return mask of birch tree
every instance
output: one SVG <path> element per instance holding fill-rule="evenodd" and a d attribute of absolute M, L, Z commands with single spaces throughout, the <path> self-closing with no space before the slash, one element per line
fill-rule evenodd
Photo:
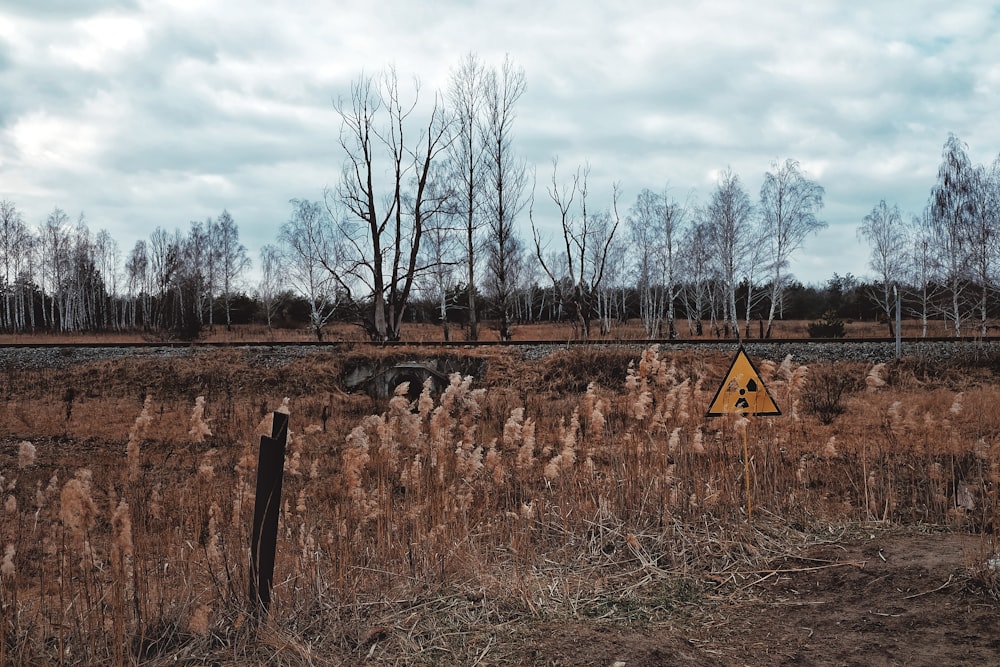
<path fill-rule="evenodd" d="M 771 267 L 771 285 L 770 304 L 765 337 L 770 338 L 777 305 L 780 301 L 788 277 L 786 273 L 792 255 L 800 249 L 806 237 L 826 227 L 826 223 L 816 217 L 823 205 L 824 188 L 804 176 L 798 162 L 788 158 L 783 164 L 772 164 L 772 171 L 765 174 L 760 194 L 760 208 L 765 237 L 769 246 Z"/>
<path fill-rule="evenodd" d="M 679 270 L 684 277 L 684 300 L 688 321 L 688 330 L 692 335 L 699 336 L 703 335 L 703 319 L 707 308 L 714 317 L 715 309 L 709 307 L 715 291 L 713 286 L 716 264 L 712 255 L 711 228 L 703 213 L 695 212 L 695 222 L 687 227 L 681 241 L 680 264 Z M 710 328 L 716 324 L 713 319 L 710 323 Z"/>
<path fill-rule="evenodd" d="M 877 277 L 877 286 L 869 295 L 885 317 L 890 337 L 894 335 L 893 310 L 895 299 L 893 295 L 893 286 L 899 287 L 904 277 L 908 244 L 907 231 L 897 205 L 889 206 L 883 199 L 863 219 L 858 231 L 858 236 L 868 242 L 870 251 L 869 267 L 874 271 Z"/>
<path fill-rule="evenodd" d="M 282 225 L 279 237 L 279 245 L 288 283 L 308 302 L 310 310 L 310 324 L 318 341 L 323 341 L 325 325 L 333 315 L 338 303 L 338 267 L 342 257 L 343 247 L 336 235 L 335 227 L 329 219 L 327 210 L 321 203 L 304 200 L 292 200 L 293 211 L 288 221 Z"/>
<path fill-rule="evenodd" d="M 989 166 L 979 165 L 974 167 L 971 177 L 972 182 L 970 195 L 972 199 L 968 225 L 970 276 L 978 293 L 976 309 L 978 313 L 979 335 L 986 336 L 988 332 L 988 318 L 990 314 L 991 298 L 996 292 L 996 265 L 1000 251 L 1000 158 Z"/>
<path fill-rule="evenodd" d="M 928 232 L 929 225 L 923 224 L 921 219 L 915 217 L 911 222 L 909 235 L 911 239 L 909 254 L 906 264 L 908 270 L 907 281 L 912 287 L 914 291 L 913 298 L 917 305 L 912 311 L 921 321 L 921 337 L 926 337 L 928 332 L 928 325 L 933 301 L 936 295 L 937 287 L 934 281 L 934 254 L 932 246 L 932 240 Z"/>
<path fill-rule="evenodd" d="M 523 68 L 517 67 L 508 56 L 500 68 L 488 71 L 484 84 L 484 108 L 480 128 L 485 156 L 482 207 L 487 233 L 487 282 L 497 315 L 500 340 L 508 341 L 512 336 L 512 315 L 517 284 L 517 273 L 523 247 L 515 226 L 516 218 L 525 206 L 528 173 L 525 160 L 515 153 L 513 142 L 513 124 L 516 117 L 515 105 L 525 91 L 526 80 Z"/>
<path fill-rule="evenodd" d="M 149 281 L 149 259 L 146 241 L 141 239 L 134 244 L 126 259 L 125 269 L 128 301 L 127 305 L 128 315 L 126 319 L 130 327 L 137 327 L 139 321 L 138 316 L 141 312 L 142 317 L 141 321 L 144 329 L 148 329 L 151 324 L 149 299 L 151 292 Z"/>
<path fill-rule="evenodd" d="M 719 267 L 719 275 L 725 289 L 726 311 L 724 317 L 736 337 L 741 337 L 736 304 L 736 290 L 741 278 L 745 276 L 753 258 L 755 238 L 753 205 L 739 178 L 730 168 L 721 174 L 706 211 L 710 230 L 709 241 Z"/>
<path fill-rule="evenodd" d="M 242 274 L 252 265 L 245 247 L 239 240 L 239 231 L 237 225 L 228 211 L 224 210 L 217 220 L 216 236 L 213 240 L 216 251 L 216 258 L 221 289 L 227 330 L 232 330 L 231 311 L 232 297 Z"/>
<path fill-rule="evenodd" d="M 3 279 L 2 287 L 4 300 L 3 307 L 3 326 L 6 331 L 16 332 L 23 330 L 25 326 L 24 299 L 19 286 L 22 276 L 23 259 L 31 240 L 30 233 L 21 213 L 12 201 L 5 199 L 0 202 L 0 263 L 2 263 Z"/>
<path fill-rule="evenodd" d="M 462 220 L 465 257 L 466 298 L 468 330 L 468 339 L 475 341 L 479 338 L 476 296 L 476 265 L 480 241 L 479 233 L 482 223 L 480 212 L 480 201 L 485 173 L 485 145 L 480 136 L 487 70 L 475 54 L 469 54 L 452 74 L 448 93 L 454 120 L 454 138 L 450 145 L 449 158 L 453 168 L 455 207 Z"/>
<path fill-rule="evenodd" d="M 969 232 L 975 212 L 973 168 L 967 154 L 967 146 L 954 135 L 950 135 L 944 146 L 937 182 L 933 188 L 928 206 L 928 214 L 925 218 L 936 249 L 941 281 L 947 291 L 948 302 L 942 310 L 946 318 L 951 320 L 953 336 L 959 337 L 966 313 L 965 292 L 969 283 Z"/>
<path fill-rule="evenodd" d="M 281 277 L 284 269 L 280 249 L 276 245 L 266 244 L 260 248 L 260 278 L 257 289 L 257 296 L 263 309 L 268 328 L 272 328 L 272 322 L 280 302 L 279 296 L 282 289 Z"/>

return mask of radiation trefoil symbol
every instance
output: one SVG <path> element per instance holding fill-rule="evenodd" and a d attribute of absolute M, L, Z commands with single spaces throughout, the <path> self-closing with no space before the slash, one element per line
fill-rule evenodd
<path fill-rule="evenodd" d="M 782 413 L 764 385 L 756 368 L 741 348 L 738 353 L 715 395 L 706 414 L 707 417 L 721 416 L 734 413 L 757 416 L 778 416 Z"/>

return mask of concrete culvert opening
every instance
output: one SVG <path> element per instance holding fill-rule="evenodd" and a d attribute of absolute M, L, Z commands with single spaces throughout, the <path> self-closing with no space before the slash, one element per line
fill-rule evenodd
<path fill-rule="evenodd" d="M 431 359 L 433 360 L 406 361 L 380 366 L 369 363 L 360 363 L 347 370 L 342 379 L 345 387 L 350 391 L 364 391 L 374 398 L 381 399 L 391 397 L 400 384 L 408 382 L 407 396 L 411 400 L 417 399 L 423 390 L 424 385 L 429 379 L 431 394 L 438 395 L 449 385 L 451 374 L 457 372 L 463 375 L 479 376 L 483 365 L 481 360 L 469 360 Z"/>

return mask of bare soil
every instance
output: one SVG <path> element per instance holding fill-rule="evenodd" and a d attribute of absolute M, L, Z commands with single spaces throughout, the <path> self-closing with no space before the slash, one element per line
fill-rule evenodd
<path fill-rule="evenodd" d="M 773 561 L 768 568 L 753 574 L 750 583 L 730 593 L 706 599 L 703 606 L 668 623 L 638 628 L 572 620 L 540 625 L 522 634 L 521 665 L 578 665 L 638 667 L 660 665 L 1000 665 L 1000 610 L 991 585 L 995 576 L 986 561 L 992 556 L 983 536 L 963 534 L 880 533 L 874 532 L 813 546 Z"/>

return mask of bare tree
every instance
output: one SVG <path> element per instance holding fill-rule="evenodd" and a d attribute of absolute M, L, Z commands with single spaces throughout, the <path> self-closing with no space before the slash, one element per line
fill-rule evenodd
<path fill-rule="evenodd" d="M 155 302 L 155 314 L 152 318 L 154 327 L 158 329 L 167 329 L 171 318 L 170 306 L 168 295 L 179 260 L 179 248 L 176 238 L 160 227 L 156 227 L 150 236 L 148 252 L 149 269 L 152 279 L 153 295 Z"/>
<path fill-rule="evenodd" d="M 214 265 L 214 258 L 218 252 L 213 242 L 213 236 L 215 224 L 209 219 L 204 224 L 198 221 L 191 221 L 188 233 L 184 256 L 187 271 L 193 284 L 192 289 L 196 304 L 195 311 L 199 325 L 203 325 L 205 321 L 205 311 L 207 310 L 209 326 L 212 326 L 212 318 L 214 285 L 208 279 L 210 267 Z"/>
<path fill-rule="evenodd" d="M 706 211 L 711 229 L 709 240 L 719 267 L 719 275 L 725 289 L 725 318 L 736 336 L 740 338 L 736 304 L 736 291 L 741 277 L 748 273 L 755 251 L 756 233 L 754 227 L 753 206 L 737 175 L 728 169 L 721 174 Z M 748 294 L 748 314 L 751 300 Z"/>
<path fill-rule="evenodd" d="M 62 209 L 56 208 L 49 215 L 40 230 L 41 250 L 40 262 L 42 269 L 40 280 L 43 315 L 46 327 L 53 329 L 67 326 L 66 312 L 65 289 L 70 271 L 71 259 L 71 240 L 68 230 L 69 217 Z M 49 304 L 47 312 L 45 308 L 46 286 L 48 287 Z"/>
<path fill-rule="evenodd" d="M 695 212 L 695 223 L 687 228 L 681 242 L 680 261 L 679 272 L 685 277 L 683 290 L 685 307 L 688 319 L 688 330 L 693 335 L 700 336 L 703 332 L 703 321 L 706 310 L 714 294 L 713 284 L 715 262 L 712 255 L 711 228 L 705 217 L 704 212 Z M 714 316 L 715 308 L 709 308 L 709 312 Z M 713 319 L 709 327 L 716 325 Z"/>
<path fill-rule="evenodd" d="M 451 75 L 449 97 L 454 117 L 454 139 L 450 146 L 449 157 L 453 167 L 456 205 L 463 220 L 466 273 L 466 289 L 468 336 L 469 340 L 478 340 L 478 319 L 476 299 L 476 265 L 479 243 L 478 233 L 482 223 L 479 208 L 479 199 L 484 177 L 484 146 L 478 135 L 484 101 L 486 70 L 476 55 L 470 53 Z"/>
<path fill-rule="evenodd" d="M 816 215 L 823 206 L 824 188 L 805 177 L 801 171 L 799 162 L 788 158 L 782 165 L 772 164 L 773 171 L 765 174 L 760 194 L 762 221 L 766 238 L 769 245 L 771 266 L 771 296 L 765 337 L 770 338 L 777 305 L 781 299 L 787 277 L 785 273 L 792 255 L 800 248 L 808 235 L 826 227 L 826 223 L 817 219 Z"/>
<path fill-rule="evenodd" d="M 337 266 L 342 254 L 342 248 L 327 211 L 321 203 L 304 200 L 291 200 L 293 211 L 289 220 L 282 225 L 279 237 L 282 261 L 288 282 L 308 301 L 310 309 L 310 323 L 318 340 L 322 342 L 324 333 L 323 328 L 332 316 L 338 303 L 338 280 L 335 272 L 329 269 Z"/>
<path fill-rule="evenodd" d="M 906 264 L 909 270 L 907 282 L 913 286 L 914 296 L 917 306 L 912 312 L 921 319 L 921 336 L 926 338 L 928 331 L 928 323 L 933 301 L 936 295 L 937 287 L 934 281 L 934 254 L 932 246 L 933 242 L 928 232 L 929 226 L 916 216 L 911 223 L 909 236 L 912 240 L 909 255 Z"/>
<path fill-rule="evenodd" d="M 18 311 L 22 313 L 23 327 L 34 333 L 38 325 L 35 304 L 35 299 L 37 286 L 36 277 L 41 273 L 38 267 L 40 263 L 39 258 L 41 243 L 40 239 L 27 228 L 23 252 L 19 254 L 15 262 L 15 274 L 17 278 L 17 295 Z"/>
<path fill-rule="evenodd" d="M 98 296 L 105 304 L 101 310 L 101 326 L 106 329 L 111 328 L 119 328 L 124 325 L 119 316 L 118 308 L 121 298 L 119 281 L 121 277 L 120 266 L 121 258 L 118 244 L 106 229 L 102 229 L 94 236 L 93 250 L 97 273 L 101 278 L 102 290 Z"/>
<path fill-rule="evenodd" d="M 655 229 L 658 220 L 662 215 L 662 196 L 648 189 L 643 189 L 638 195 L 627 216 L 627 222 L 632 240 L 634 269 L 640 316 L 647 338 L 659 337 L 663 316 L 663 286 L 660 279 L 658 268 L 657 235 Z"/>
<path fill-rule="evenodd" d="M 597 295 L 597 313 L 600 320 L 600 331 L 602 335 L 610 333 L 613 321 L 624 321 L 626 309 L 625 304 L 625 298 L 629 269 L 628 262 L 629 244 L 622 238 L 621 234 L 616 234 L 608 248 L 604 279 Z M 603 245 L 600 241 L 595 246 Z M 619 301 L 618 295 L 623 296 Z"/>
<path fill-rule="evenodd" d="M 878 277 L 878 287 L 870 293 L 870 297 L 886 318 L 890 337 L 894 335 L 894 327 L 892 314 L 895 301 L 893 294 L 893 287 L 898 287 L 905 276 L 906 254 L 908 245 L 907 232 L 897 205 L 890 206 L 882 199 L 863 220 L 858 230 L 859 237 L 868 241 L 870 249 L 869 265 Z"/>
<path fill-rule="evenodd" d="M 666 190 L 658 194 L 644 188 L 637 197 L 628 217 L 635 253 L 640 309 L 646 333 L 648 337 L 661 336 L 664 324 L 669 338 L 676 338 L 675 307 L 679 292 L 678 269 L 680 262 L 680 246 L 687 209 L 668 196 Z"/>
<path fill-rule="evenodd" d="M 136 327 L 138 323 L 138 312 L 142 313 L 142 324 L 144 329 L 151 327 L 149 299 L 151 295 L 149 272 L 149 257 L 145 240 L 138 240 L 133 247 L 126 260 L 126 275 L 128 295 L 128 315 L 126 319 L 130 327 Z"/>
<path fill-rule="evenodd" d="M 938 266 L 941 273 L 940 280 L 946 287 L 950 303 L 943 308 L 944 315 L 952 321 L 954 337 L 960 336 L 962 323 L 966 314 L 965 291 L 968 286 L 968 272 L 970 259 L 968 230 L 971 226 L 975 211 L 975 182 L 973 176 L 973 167 L 967 155 L 967 146 L 954 135 L 950 135 L 944 146 L 942 160 L 938 173 L 938 180 L 932 191 L 928 208 L 929 215 L 925 216 L 938 253 Z"/>
<path fill-rule="evenodd" d="M 260 260 L 261 274 L 257 289 L 257 295 L 265 314 L 268 329 L 272 328 L 272 322 L 280 303 L 280 297 L 282 286 L 281 277 L 284 270 L 280 249 L 272 244 L 265 244 L 260 250 Z"/>
<path fill-rule="evenodd" d="M 448 296 L 455 288 L 455 274 L 461 259 L 462 243 L 462 236 L 467 229 L 463 221 L 456 218 L 464 218 L 464 210 L 460 216 L 442 212 L 429 218 L 425 227 L 424 236 L 421 251 L 421 265 L 428 268 L 419 275 L 418 282 L 421 290 L 431 299 L 437 302 L 445 341 L 451 340 L 450 326 L 448 312 Z M 460 222 L 461 228 L 451 226 L 455 222 Z"/>
<path fill-rule="evenodd" d="M 990 313 L 990 296 L 996 292 L 996 264 L 1000 250 L 1000 157 L 989 166 L 977 165 L 971 175 L 972 184 L 970 195 L 972 199 L 968 230 L 971 278 L 978 292 L 979 333 L 982 337 L 988 334 L 988 317 Z"/>
<path fill-rule="evenodd" d="M 349 101 L 340 100 L 335 106 L 342 119 L 340 145 L 347 156 L 338 188 L 327 196 L 328 207 L 341 204 L 349 214 L 348 219 L 333 218 L 349 248 L 350 260 L 334 270 L 336 280 L 345 286 L 352 277 L 369 287 L 371 302 L 371 316 L 363 320 L 371 338 L 378 341 L 398 340 L 410 293 L 420 267 L 418 263 L 420 245 L 426 220 L 445 203 L 435 198 L 443 189 L 428 187 L 433 167 L 447 149 L 450 127 L 440 100 L 436 98 L 427 120 L 411 144 L 410 131 L 419 92 L 417 84 L 413 102 L 403 102 L 395 71 L 390 69 L 378 78 L 363 76 L 353 83 Z"/>
<path fill-rule="evenodd" d="M 204 253 L 202 257 L 204 287 L 209 330 L 214 330 L 215 296 L 219 293 L 221 280 L 220 271 L 220 229 L 219 221 L 207 216 L 202 228 L 204 241 Z"/>
<path fill-rule="evenodd" d="M 570 178 L 569 183 L 560 185 L 557 178 L 558 159 L 553 159 L 552 185 L 547 189 L 548 195 L 558 210 L 567 274 L 570 284 L 570 302 L 573 306 L 582 339 L 589 340 L 592 319 L 596 310 L 596 298 L 600 290 L 606 267 L 609 249 L 613 241 L 619 222 L 617 211 L 618 188 L 614 188 L 612 209 L 614 213 L 603 211 L 593 214 L 588 211 L 587 206 L 589 166 L 577 170 Z M 554 284 L 558 284 L 559 278 L 550 268 L 546 262 L 540 235 L 532 213 L 531 220 L 536 257 Z M 574 210 L 574 200 L 579 194 L 579 216 Z"/>
<path fill-rule="evenodd" d="M 500 69 L 489 70 L 484 82 L 485 105 L 480 128 L 485 154 L 485 171 L 481 204 L 487 227 L 488 281 L 498 319 L 499 339 L 506 341 L 512 338 L 511 324 L 514 295 L 517 287 L 516 273 L 522 245 L 516 231 L 515 220 L 526 204 L 527 170 L 525 160 L 513 152 L 513 123 L 516 116 L 514 106 L 526 89 L 525 70 L 514 65 L 508 55 Z"/>
<path fill-rule="evenodd" d="M 244 245 L 240 243 L 238 226 L 228 211 L 224 210 L 217 220 L 216 238 L 213 240 L 216 251 L 219 270 L 219 276 L 226 321 L 227 331 L 232 329 L 231 314 L 232 298 L 238 282 L 243 273 L 250 267 L 251 263 Z"/>
<path fill-rule="evenodd" d="M 31 240 L 30 233 L 21 213 L 13 202 L 5 199 L 0 202 L 0 262 L 2 262 L 3 276 L 2 290 L 4 295 L 3 328 L 8 331 L 15 332 L 23 330 L 25 326 L 23 292 L 16 284 L 20 282 L 23 259 Z"/>

